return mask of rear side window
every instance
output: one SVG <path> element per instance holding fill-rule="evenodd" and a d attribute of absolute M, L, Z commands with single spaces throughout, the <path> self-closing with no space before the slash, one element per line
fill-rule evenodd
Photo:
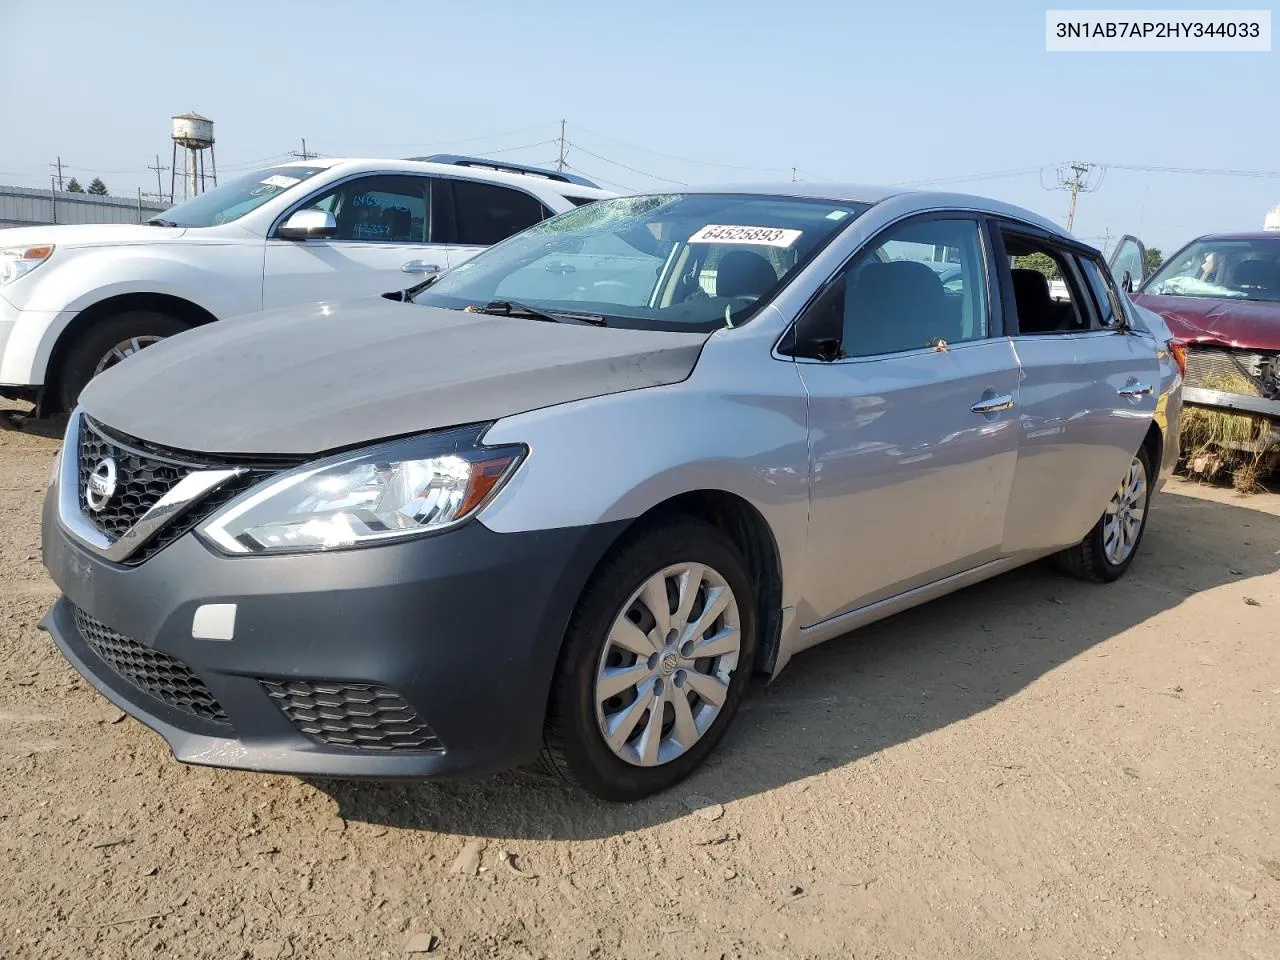
<path fill-rule="evenodd" d="M 1088 257 L 1081 257 L 1079 261 L 1084 275 L 1089 285 L 1098 309 L 1098 315 L 1102 326 L 1109 328 L 1115 325 L 1121 310 L 1118 293 L 1104 267 L 1097 261 Z"/>
<path fill-rule="evenodd" d="M 453 182 L 458 243 L 462 245 L 491 246 L 545 219 L 546 213 L 540 201 L 526 193 L 494 184 L 472 181 L 458 180 Z"/>

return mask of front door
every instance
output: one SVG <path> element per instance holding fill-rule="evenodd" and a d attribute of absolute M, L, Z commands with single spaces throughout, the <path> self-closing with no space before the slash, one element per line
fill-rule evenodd
<path fill-rule="evenodd" d="M 1112 275 L 1126 293 L 1136 291 L 1149 274 L 1147 254 L 1146 248 L 1139 239 L 1131 235 L 1124 235 L 1119 242 L 1109 263 Z"/>
<path fill-rule="evenodd" d="M 811 512 L 801 625 L 807 626 L 998 558 L 1016 459 L 1018 371 L 1009 340 L 999 337 L 999 318 L 988 282 L 983 232 L 977 219 L 927 216 L 888 228 L 860 251 L 799 320 L 798 341 L 839 342 L 838 349 L 826 348 L 828 360 L 800 360 L 799 369 L 809 396 Z"/>
<path fill-rule="evenodd" d="M 432 178 L 423 176 L 377 174 L 351 179 L 325 192 L 301 208 L 322 210 L 334 214 L 339 229 L 333 238 L 293 241 L 273 237 L 267 239 L 263 291 L 264 309 L 298 303 L 366 297 L 404 289 L 432 272 L 404 272 L 419 266 L 444 270 L 449 266 L 447 247 L 433 242 Z"/>

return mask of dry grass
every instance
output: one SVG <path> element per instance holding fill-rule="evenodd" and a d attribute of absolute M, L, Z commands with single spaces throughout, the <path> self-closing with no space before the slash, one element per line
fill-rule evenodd
<path fill-rule="evenodd" d="M 1231 474 L 1233 485 L 1239 492 L 1252 493 L 1261 490 L 1266 457 L 1263 441 L 1270 435 L 1270 425 L 1264 417 L 1212 408 L 1190 405 L 1183 408 L 1181 423 L 1181 445 L 1183 454 L 1192 472 L 1210 479 L 1225 471 Z M 1261 391 L 1255 382 L 1243 373 L 1214 374 L 1206 377 L 1202 385 L 1207 389 L 1244 395 L 1261 396 Z"/>

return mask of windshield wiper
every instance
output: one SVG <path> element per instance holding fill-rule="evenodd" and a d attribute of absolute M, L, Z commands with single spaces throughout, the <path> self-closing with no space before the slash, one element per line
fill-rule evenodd
<path fill-rule="evenodd" d="M 144 222 L 148 225 L 167 227 L 177 227 L 180 225 L 173 221 L 161 218 L 153 218 Z"/>
<path fill-rule="evenodd" d="M 605 318 L 599 315 L 571 313 L 550 313 L 516 301 L 506 300 L 494 300 L 484 305 L 468 308 L 473 312 L 502 316 L 525 318 L 548 322 L 564 322 L 565 317 L 595 326 L 606 326 Z"/>

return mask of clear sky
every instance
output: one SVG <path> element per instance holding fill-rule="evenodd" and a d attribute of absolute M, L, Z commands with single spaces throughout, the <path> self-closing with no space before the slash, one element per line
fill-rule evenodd
<path fill-rule="evenodd" d="M 168 117 L 191 109 L 215 120 L 219 169 L 225 173 L 301 147 L 329 155 L 401 156 L 442 151 L 482 153 L 529 162 L 553 161 L 561 117 L 568 120 L 569 162 L 586 174 L 637 190 L 684 182 L 789 179 L 794 165 L 801 179 L 899 183 L 1014 170 L 1022 173 L 954 184 L 954 188 L 999 197 L 1065 222 L 1068 197 L 1040 167 L 1076 159 L 1114 165 L 1280 171 L 1280 54 L 1052 54 L 1045 52 L 1045 9 L 1070 3 L 786 0 L 517 3 L 513 0 L 249 2 L 216 0 L 194 3 L 0 0 L 0 182 L 45 187 L 56 155 L 82 183 L 99 174 L 117 195 L 154 187 L 153 156 L 169 164 Z M 1081 196 L 1074 232 L 1100 244 L 1104 233 L 1135 232 L 1167 253 L 1196 233 L 1260 228 L 1266 211 L 1280 202 L 1280 175 L 1253 177 L 1127 171 L 1111 167 L 1096 192 Z"/>

